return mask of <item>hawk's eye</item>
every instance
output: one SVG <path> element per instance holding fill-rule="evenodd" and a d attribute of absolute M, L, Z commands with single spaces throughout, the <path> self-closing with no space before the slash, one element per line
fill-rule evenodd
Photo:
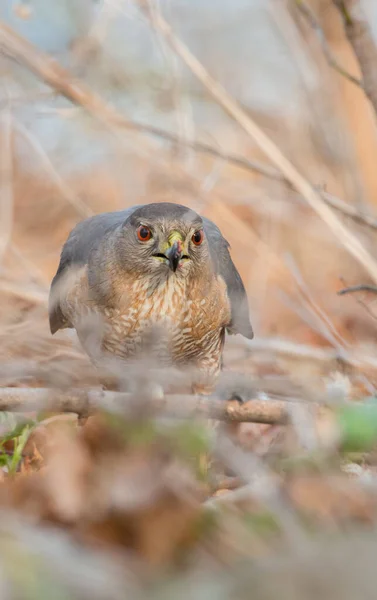
<path fill-rule="evenodd" d="M 144 242 L 149 240 L 152 236 L 152 232 L 151 231 L 148 227 L 141 225 L 140 225 L 137 230 L 137 236 L 139 240 Z"/>
<path fill-rule="evenodd" d="M 201 244 L 203 241 L 204 237 L 204 233 L 202 229 L 201 230 L 197 230 L 193 235 L 192 238 L 192 242 L 197 246 L 201 245 Z"/>

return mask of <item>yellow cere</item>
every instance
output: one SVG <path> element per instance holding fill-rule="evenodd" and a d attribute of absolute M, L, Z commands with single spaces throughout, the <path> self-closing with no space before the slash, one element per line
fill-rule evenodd
<path fill-rule="evenodd" d="M 175 242 L 180 241 L 184 244 L 184 239 L 182 235 L 179 231 L 172 231 L 169 235 L 168 240 L 169 241 L 165 242 L 161 245 L 161 249 L 162 253 L 164 253 L 171 248 L 171 247 Z"/>
<path fill-rule="evenodd" d="M 181 233 L 177 231 L 172 231 L 169 236 L 168 238 L 169 246 L 172 246 L 175 242 L 180 241 L 183 243 L 184 241 L 184 239 Z"/>

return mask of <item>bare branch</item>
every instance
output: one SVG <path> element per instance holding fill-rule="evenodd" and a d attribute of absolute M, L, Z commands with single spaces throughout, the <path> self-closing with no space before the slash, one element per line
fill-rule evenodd
<path fill-rule="evenodd" d="M 251 160 L 235 154 L 225 152 L 203 142 L 185 140 L 174 134 L 153 126 L 129 120 L 107 104 L 89 88 L 82 83 L 78 81 L 55 61 L 41 52 L 2 23 L 0 23 L 0 51 L 4 52 L 11 58 L 25 65 L 39 77 L 72 102 L 88 111 L 92 116 L 109 126 L 117 126 L 149 134 L 173 143 L 178 144 L 223 160 L 233 165 L 246 170 L 283 183 L 293 188 L 297 187 L 291 180 L 278 170 L 259 161 Z M 318 191 L 325 203 L 356 221 L 373 229 L 377 229 L 377 220 L 361 213 L 343 201 L 326 192 Z M 74 197 L 71 191 L 66 187 L 63 191 L 65 196 L 84 216 L 88 216 L 88 207 L 78 205 L 78 198 Z"/>
<path fill-rule="evenodd" d="M 355 235 L 343 224 L 306 179 L 286 157 L 274 142 L 260 128 L 228 93 L 219 82 L 213 79 L 201 63 L 175 34 L 170 26 L 158 11 L 154 11 L 151 21 L 153 26 L 158 28 L 169 44 L 213 98 L 241 127 L 280 171 L 291 184 L 306 200 L 311 207 L 326 224 L 340 242 L 366 270 L 377 283 L 377 265 L 375 260 Z"/>
<path fill-rule="evenodd" d="M 344 295 L 350 293 L 361 291 L 366 291 L 374 293 L 377 293 L 377 286 L 370 285 L 366 284 L 360 284 L 362 285 L 350 286 L 346 286 L 343 290 L 338 291 L 338 295 Z M 377 321 L 377 316 L 363 300 L 358 296 L 353 297 L 358 305 L 359 304 L 366 313 L 375 321 Z M 343 278 L 341 278 L 342 283 L 346 284 Z"/>
<path fill-rule="evenodd" d="M 196 141 L 182 140 L 181 137 L 160 128 L 131 121 L 118 113 L 115 109 L 105 102 L 87 86 L 82 82 L 75 79 L 68 71 L 63 68 L 53 59 L 40 51 L 26 40 L 20 36 L 4 23 L 0 22 L 0 52 L 4 53 L 10 58 L 24 65 L 51 87 L 70 101 L 86 110 L 94 117 L 107 125 L 111 124 L 138 131 L 146 132 L 172 143 L 179 144 L 224 160 L 249 170 L 258 172 L 267 177 L 275 179 L 281 179 L 280 173 L 271 168 L 256 161 L 251 161 L 239 156 L 223 152 L 206 143 Z"/>
<path fill-rule="evenodd" d="M 359 0 L 333 0 L 334 4 L 338 9 L 342 17 L 345 31 L 348 40 L 351 45 L 359 63 L 363 78 L 362 82 L 363 88 L 373 107 L 375 113 L 377 116 L 377 73 L 376 69 L 377 59 L 377 49 L 368 23 L 365 17 Z"/>
<path fill-rule="evenodd" d="M 342 67 L 334 56 L 330 48 L 323 30 L 320 24 L 310 6 L 303 0 L 296 0 L 296 5 L 300 12 L 302 14 L 314 31 L 322 47 L 323 52 L 330 67 L 331 67 L 341 75 L 357 86 L 363 88 L 364 90 L 362 81 L 352 75 Z"/>

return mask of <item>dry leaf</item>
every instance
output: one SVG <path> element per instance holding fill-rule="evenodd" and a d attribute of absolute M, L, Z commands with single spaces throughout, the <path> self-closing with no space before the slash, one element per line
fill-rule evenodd
<path fill-rule="evenodd" d="M 351 520 L 370 522 L 376 517 L 377 503 L 377 496 L 362 486 L 356 481 L 340 474 L 328 475 L 321 474 L 315 475 L 301 476 L 288 480 L 286 484 L 286 491 L 294 505 L 298 510 L 311 516 L 329 523 L 335 524 L 342 521 Z"/>

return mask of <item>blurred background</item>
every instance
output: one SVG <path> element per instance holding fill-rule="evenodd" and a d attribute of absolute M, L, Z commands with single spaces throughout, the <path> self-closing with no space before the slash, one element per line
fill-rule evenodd
<path fill-rule="evenodd" d="M 255 338 L 251 343 L 236 339 L 227 340 L 226 366 L 254 376 L 282 375 L 322 392 L 331 382 L 352 398 L 375 395 L 377 310 L 375 293 L 336 294 L 347 286 L 375 283 L 326 224 L 282 176 L 247 133 L 214 100 L 168 43 L 155 17 L 161 14 L 181 41 L 306 178 L 373 257 L 377 236 L 377 140 L 376 113 L 360 81 L 363 74 L 342 18 L 342 4 L 349 5 L 367 23 L 369 39 L 377 45 L 377 3 L 373 0 L 338 2 L 334 0 L 152 0 L 140 3 L 132 0 L 0 0 L 0 381 L 2 386 L 37 386 L 53 373 L 57 383 L 90 384 L 89 366 L 72 331 L 62 331 L 52 338 L 48 326 L 47 305 L 49 285 L 58 265 L 61 247 L 74 224 L 88 216 L 141 203 L 170 201 L 184 204 L 213 219 L 231 244 L 231 253 L 247 289 Z M 311 547 L 298 568 L 305 582 L 298 593 L 287 574 L 296 566 L 302 547 L 301 531 L 291 513 L 272 501 L 268 506 L 282 520 L 285 542 L 295 556 L 284 565 L 272 562 L 257 564 L 257 572 L 273 572 L 282 586 L 253 579 L 259 598 L 315 598 L 314 589 L 330 598 L 373 597 L 375 540 L 345 540 L 328 557 Z M 16 522 L 0 520 L 0 553 L 8 552 L 7 539 L 12 536 L 11 548 L 20 570 L 23 556 L 19 543 L 33 546 L 38 537 L 41 556 L 50 556 L 57 579 L 65 580 L 59 568 L 63 554 L 71 588 L 59 596 L 102 598 L 145 597 L 136 566 L 122 559 L 110 566 L 112 554 L 77 558 L 65 539 L 44 537 L 42 533 L 22 527 L 22 537 Z M 258 528 L 258 541 L 248 545 L 240 531 L 240 521 L 231 516 L 221 530 L 218 556 L 204 543 L 183 579 L 164 580 L 153 597 L 248 598 L 250 573 L 241 571 L 218 584 L 213 575 L 231 557 L 264 557 L 272 549 Z M 340 513 L 355 516 L 374 530 L 374 511 L 365 499 L 344 491 L 334 499 L 322 482 L 301 485 L 294 501 L 323 515 L 323 498 L 330 498 L 324 528 Z M 72 103 L 41 77 L 50 57 L 67 70 L 80 91 L 80 84 L 135 126 L 127 128 L 94 116 L 85 99 Z M 21 598 L 52 598 L 48 575 L 27 563 Z M 248 448 L 264 455 L 282 429 L 245 429 Z M 81 518 L 71 505 L 78 489 L 63 477 L 54 483 L 58 490 L 54 503 L 68 487 L 61 523 Z M 354 552 L 362 556 L 354 580 L 342 571 L 340 588 L 333 589 L 332 569 L 352 559 Z M 154 540 L 164 538 L 166 521 L 159 521 L 140 554 L 155 558 Z M 22 482 L 20 496 L 12 490 L 10 509 L 32 497 L 35 491 Z M 275 525 L 263 516 L 258 524 L 269 536 Z M 27 53 L 14 55 L 10 49 L 8 34 Z M 48 507 L 43 513 L 30 511 L 35 521 L 52 519 Z M 64 455 L 76 462 L 75 450 L 64 446 Z M 1 598 L 14 598 L 4 582 Z M 367 468 L 368 478 L 376 486 L 374 468 Z M 93 583 L 88 589 L 78 583 L 81 577 Z M 114 539 L 96 530 L 97 540 Z M 235 537 L 230 544 L 221 545 L 231 532 Z M 192 518 L 184 510 L 177 522 Z M 90 431 L 82 444 L 90 444 Z M 143 468 L 151 465 L 144 455 Z"/>
<path fill-rule="evenodd" d="M 213 218 L 231 243 L 233 257 L 247 286 L 256 336 L 279 336 L 302 343 L 326 345 L 332 342 L 297 296 L 298 276 L 308 285 L 313 299 L 327 315 L 341 336 L 355 345 L 374 341 L 375 322 L 353 297 L 337 298 L 336 291 L 345 286 L 366 281 L 365 274 L 298 194 L 280 180 L 238 167 L 233 163 L 141 132 L 123 131 L 115 135 L 79 107 L 62 98 L 27 69 L 3 56 L 0 69 L 2 114 L 1 152 L 7 177 L 2 176 L 1 227 L 9 244 L 3 253 L 2 276 L 19 287 L 47 288 L 56 268 L 62 244 L 73 224 L 91 214 L 144 202 L 168 200 L 184 203 Z M 184 43 L 309 180 L 365 214 L 373 214 L 377 185 L 375 162 L 376 148 L 375 115 L 362 89 L 329 65 L 316 32 L 294 2 L 267 2 L 263 0 L 203 2 L 161 2 L 161 11 Z M 0 6 L 0 18 L 16 32 L 56 59 L 128 119 L 174 133 L 182 140 L 204 142 L 225 154 L 234 154 L 269 165 L 253 142 L 210 96 L 132 1 L 101 2 L 60 0 L 54 4 L 43 0 L 5 1 Z M 344 70 L 356 78 L 360 76 L 358 64 L 347 40 L 339 13 L 331 1 L 310 2 L 320 23 L 330 51 Z M 373 251 L 375 232 L 338 213 L 369 249 Z M 377 8 L 372 0 L 360 2 L 369 18 L 373 32 L 377 31 Z M 1 302 L 15 301 L 10 292 Z M 7 323 L 8 313 L 2 309 L 1 316 Z"/>

